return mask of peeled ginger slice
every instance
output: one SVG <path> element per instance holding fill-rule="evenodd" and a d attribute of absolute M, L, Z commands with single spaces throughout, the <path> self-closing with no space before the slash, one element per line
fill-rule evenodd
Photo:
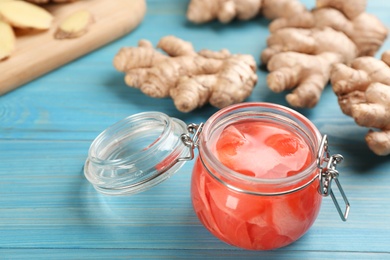
<path fill-rule="evenodd" d="M 9 23 L 11 26 L 24 29 L 29 29 L 29 28 L 41 30 L 45 30 L 50 28 L 53 18 L 51 14 L 43 8 L 30 3 L 22 1 L 7 1 L 1 2 L 0 9 L 0 18 Z"/>
<path fill-rule="evenodd" d="M 14 32 L 11 26 L 8 24 L 0 20 L 0 60 L 2 60 L 8 58 L 14 50 L 15 46 L 15 37 Z"/>
<path fill-rule="evenodd" d="M 69 16 L 60 24 L 55 36 L 56 39 L 75 38 L 79 37 L 86 33 L 90 24 L 94 21 L 93 20 L 91 13 L 87 11 L 83 10 L 74 13 Z"/>

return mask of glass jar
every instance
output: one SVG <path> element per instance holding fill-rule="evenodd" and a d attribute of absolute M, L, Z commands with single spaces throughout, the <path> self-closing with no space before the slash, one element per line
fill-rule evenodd
<path fill-rule="evenodd" d="M 349 211 L 349 203 L 338 180 L 337 164 L 343 159 L 341 155 L 330 156 L 326 136 L 322 137 L 318 130 L 307 118 L 293 110 L 279 105 L 268 103 L 242 103 L 222 109 L 204 123 L 186 125 L 181 121 L 158 112 L 149 112 L 133 115 L 113 125 L 100 134 L 91 145 L 84 169 L 85 176 L 99 192 L 112 195 L 121 195 L 137 193 L 158 184 L 180 169 L 184 162 L 194 158 L 194 149 L 198 148 L 199 152 L 193 170 L 191 184 L 191 193 L 193 208 L 200 221 L 210 232 L 223 241 L 234 246 L 252 250 L 267 250 L 286 246 L 304 235 L 314 222 L 320 210 L 322 197 L 331 195 L 342 220 L 346 221 Z M 331 186 L 333 179 L 345 203 L 345 211 L 341 209 Z M 271 137 L 266 139 L 266 147 L 256 144 L 248 146 L 242 145 L 250 139 L 264 139 L 266 135 Z M 237 160 L 223 156 L 240 153 L 245 154 Z M 243 131 L 236 133 L 237 128 Z"/>

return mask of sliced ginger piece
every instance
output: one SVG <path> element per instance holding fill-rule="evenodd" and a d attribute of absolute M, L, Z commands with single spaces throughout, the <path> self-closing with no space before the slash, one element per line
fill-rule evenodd
<path fill-rule="evenodd" d="M 0 20 L 0 36 L 1 34 L 0 41 L 0 60 L 2 60 L 8 58 L 14 50 L 15 46 L 15 35 L 13 30 L 11 26 L 8 24 Z"/>
<path fill-rule="evenodd" d="M 83 10 L 74 13 L 69 16 L 60 24 L 56 33 L 55 34 L 55 38 L 58 39 L 63 39 L 76 38 L 81 36 L 85 34 L 88 30 L 89 25 L 93 22 L 93 18 L 91 13 L 87 11 Z"/>
<path fill-rule="evenodd" d="M 0 4 L 0 18 L 5 21 L 9 23 L 11 26 L 24 29 L 31 29 L 45 30 L 50 28 L 53 18 L 53 16 L 47 11 L 41 7 L 22 1 L 6 1 Z"/>
<path fill-rule="evenodd" d="M 45 4 L 54 2 L 55 3 L 64 3 L 78 1 L 76 0 L 26 0 L 26 1 L 37 4 Z"/>

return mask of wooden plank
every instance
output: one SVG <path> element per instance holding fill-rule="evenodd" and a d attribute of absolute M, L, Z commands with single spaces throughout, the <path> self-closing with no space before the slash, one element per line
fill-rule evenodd
<path fill-rule="evenodd" d="M 53 5 L 48 8 L 55 18 L 52 27 L 48 31 L 32 34 L 26 34 L 17 38 L 16 45 L 16 49 L 9 59 L 0 62 L 0 95 L 12 90 L 52 70 L 81 56 L 106 44 L 132 31 L 142 20 L 146 11 L 146 5 L 145 0 L 120 0 L 115 2 L 115 4 L 110 4 L 105 0 L 95 0 L 93 1 L 79 1 L 72 3 L 60 5 Z M 53 38 L 58 25 L 67 16 L 78 10 L 88 10 L 93 16 L 95 21 L 90 27 L 87 33 L 81 37 L 74 39 L 66 39 L 60 40 Z"/>
<path fill-rule="evenodd" d="M 17 258 L 24 259 L 31 258 L 31 255 L 37 256 L 38 255 L 44 258 L 51 258 L 54 256 L 57 260 L 61 256 L 65 256 L 66 259 L 135 259 L 193 259 L 197 260 L 202 259 L 236 259 L 241 258 L 245 253 L 245 259 L 256 259 L 291 260 L 303 260 L 322 259 L 341 259 L 346 260 L 367 259 L 378 260 L 389 259 L 390 255 L 387 253 L 372 253 L 368 252 L 364 253 L 356 252 L 327 252 L 328 256 L 319 252 L 307 252 L 303 255 L 293 251 L 249 252 L 244 252 L 240 250 L 207 250 L 203 251 L 195 250 L 184 250 L 180 249 L 174 250 L 146 250 L 122 249 L 118 250 L 110 249 L 79 249 L 10 249 L 0 250 L 3 257 L 12 259 Z"/>
<path fill-rule="evenodd" d="M 84 177 L 82 169 L 90 142 L 86 141 L 1 140 L 0 145 L 0 221 L 2 233 L 7 235 L 0 237 L 0 248 L 44 248 L 81 248 L 141 249 L 150 250 L 154 249 L 219 250 L 235 250 L 214 237 L 201 225 L 192 209 L 190 195 L 191 172 L 194 162 L 189 162 L 175 175 L 165 182 L 146 192 L 128 197 L 116 197 L 104 196 L 97 193 Z M 352 206 L 350 218 L 346 223 L 341 221 L 330 198 L 324 198 L 320 214 L 314 225 L 306 235 L 290 246 L 278 251 L 317 252 L 325 252 L 331 250 L 341 252 L 365 252 L 389 253 L 390 231 L 388 220 L 390 213 L 390 198 L 387 193 L 390 176 L 388 172 L 390 162 L 384 159 L 373 161 L 368 175 L 363 169 L 368 163 L 361 159 L 351 166 L 340 165 L 340 180 L 347 193 Z M 346 158 L 358 158 L 344 153 Z M 361 153 L 362 158 L 368 153 Z"/>
<path fill-rule="evenodd" d="M 120 258 L 143 259 L 369 259 L 390 259 L 390 196 L 388 192 L 390 161 L 388 157 L 379 157 L 370 152 L 363 139 L 367 129 L 357 126 L 352 119 L 342 114 L 337 104 L 337 99 L 329 86 L 325 91 L 318 106 L 312 110 L 299 110 L 312 120 L 322 133 L 328 134 L 332 152 L 344 154 L 345 159 L 339 168 L 341 182 L 351 203 L 350 219 L 346 222 L 341 221 L 330 198 L 324 198 L 320 214 L 310 231 L 302 238 L 288 247 L 268 252 L 255 252 L 238 249 L 223 243 L 208 232 L 197 219 L 192 209 L 190 197 L 190 185 L 193 162 L 189 162 L 171 179 L 147 192 L 129 197 L 109 197 L 98 194 L 83 176 L 82 168 L 92 139 L 109 125 L 133 113 L 157 110 L 188 122 L 204 122 L 217 109 L 208 107 L 186 114 L 176 111 L 170 99 L 153 99 L 145 96 L 136 89 L 128 88 L 123 82 L 123 75 L 112 68 L 112 59 L 121 46 L 134 46 L 140 38 L 146 38 L 155 43 L 164 35 L 174 34 L 192 42 L 197 49 L 206 48 L 215 49 L 228 48 L 234 52 L 249 53 L 258 59 L 268 34 L 267 21 L 261 18 L 246 22 L 238 22 L 228 25 L 222 25 L 217 22 L 198 26 L 188 24 L 184 16 L 188 0 L 149 0 L 148 4 L 149 10 L 144 21 L 138 30 L 102 48 L 56 70 L 0 98 L 0 258 L 29 258 L 33 256 L 42 259 L 116 259 Z M 274 94 L 266 87 L 265 78 L 268 73 L 258 70 L 259 82 L 248 101 L 263 101 L 285 104 L 284 97 L 286 93 Z M 388 13 L 390 2 L 380 1 L 368 1 L 369 11 L 378 15 L 390 27 Z M 390 43 L 388 39 L 381 50 L 390 49 Z M 308 6 L 313 6 L 314 0 L 304 0 Z"/>

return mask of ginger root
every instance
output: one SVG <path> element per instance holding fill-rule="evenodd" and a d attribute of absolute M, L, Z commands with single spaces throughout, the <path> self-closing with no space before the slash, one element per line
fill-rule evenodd
<path fill-rule="evenodd" d="M 187 12 L 187 16 L 190 21 L 196 23 L 201 23 L 208 22 L 217 18 L 220 22 L 227 23 L 234 19 L 236 17 L 239 19 L 246 20 L 255 17 L 259 12 L 261 5 L 262 0 L 227 0 L 229 1 L 221 0 L 192 0 L 189 4 Z"/>
<path fill-rule="evenodd" d="M 344 34 L 326 26 L 325 28 L 319 29 L 284 28 L 276 31 L 275 33 L 271 34 L 267 41 L 268 48 L 264 49 L 261 55 L 261 59 L 262 63 L 267 64 L 270 59 L 277 53 L 290 51 L 316 55 L 325 52 L 334 52 L 340 54 L 343 58 L 343 63 L 348 63 L 357 57 L 358 51 L 356 45 Z"/>
<path fill-rule="evenodd" d="M 285 97 L 291 105 L 297 107 L 313 107 L 319 100 L 320 95 L 329 80 L 331 63 L 327 62 L 325 68 L 319 69 L 314 67 L 301 70 L 302 63 L 314 64 L 309 60 L 318 60 L 318 56 L 323 53 L 334 53 L 338 58 L 332 58 L 327 61 L 349 64 L 357 57 L 365 55 L 374 55 L 383 43 L 387 36 L 387 29 L 378 19 L 364 12 L 366 0 L 317 0 L 317 9 L 303 12 L 294 16 L 279 18 L 271 22 L 270 27 L 271 34 L 267 41 L 268 47 L 261 53 L 261 61 L 265 64 L 269 63 L 276 64 L 285 59 L 289 59 L 293 56 L 289 52 L 314 55 L 313 59 L 309 56 L 295 55 L 298 59 L 306 59 L 295 62 L 283 62 L 284 70 L 287 74 L 283 76 L 278 71 L 278 78 L 291 78 L 290 71 L 301 71 L 302 75 L 298 74 L 289 82 L 295 82 L 300 89 Z M 291 85 L 275 84 L 275 78 L 271 73 L 268 77 L 269 88 L 275 92 L 296 87 Z M 318 80 L 304 80 L 306 88 L 306 94 L 302 90 L 299 79 L 311 78 L 310 74 Z M 323 71 L 322 78 L 317 76 L 319 71 Z M 268 66 L 271 72 L 275 66 Z M 298 69 L 288 66 L 298 66 Z M 273 61 L 274 57 L 279 61 Z"/>
<path fill-rule="evenodd" d="M 354 19 L 355 18 L 366 11 L 366 0 L 354 0 L 353 2 L 345 3 L 349 1 L 343 0 L 316 0 L 316 7 L 320 9 L 321 8 L 329 7 L 340 11 L 350 20 Z"/>
<path fill-rule="evenodd" d="M 350 67 L 343 64 L 335 64 L 331 72 L 331 81 L 334 91 L 338 97 L 338 101 L 341 109 L 345 114 L 353 117 L 356 123 L 361 126 L 379 129 L 379 131 L 370 130 L 367 134 L 365 139 L 370 149 L 378 155 L 390 155 L 390 60 L 390 51 L 386 51 L 382 56 L 382 60 L 378 60 L 372 57 L 361 57 L 354 60 Z"/>
<path fill-rule="evenodd" d="M 315 106 L 320 98 L 323 89 L 328 81 L 332 64 L 342 61 L 342 56 L 332 52 L 326 52 L 316 55 L 311 55 L 295 52 L 282 52 L 274 55 L 272 59 L 269 62 L 267 67 L 270 72 L 267 78 L 267 83 L 270 89 L 275 92 L 279 92 L 295 88 L 292 92 L 286 96 L 288 103 L 296 107 L 306 107 L 310 108 Z"/>
<path fill-rule="evenodd" d="M 250 95 L 257 81 L 256 68 L 256 63 L 253 57 L 249 55 L 231 54 L 225 49 L 218 52 L 207 50 L 196 52 L 191 44 L 173 36 L 166 36 L 161 39 L 157 46 L 169 55 L 165 55 L 154 49 L 151 43 L 145 40 L 141 40 L 137 47 L 122 48 L 114 59 L 114 66 L 118 70 L 126 73 L 125 81 L 128 85 L 139 89 L 145 94 L 156 98 L 171 97 L 177 109 L 183 112 L 188 112 L 204 105 L 208 102 L 215 107 L 221 108 L 236 103 L 241 102 Z"/>
<path fill-rule="evenodd" d="M 306 10 L 305 6 L 299 1 L 297 0 L 263 0 L 261 11 L 261 14 L 268 19 L 273 20 L 279 18 L 289 18 L 299 14 L 305 12 Z"/>
<path fill-rule="evenodd" d="M 288 18 L 280 18 L 271 22 L 269 28 L 272 33 L 283 28 L 320 28 L 329 27 L 344 34 L 349 37 L 356 46 L 358 50 L 358 56 L 373 56 L 380 48 L 387 37 L 388 31 L 384 25 L 379 19 L 372 15 L 361 11 L 363 11 L 357 7 L 365 5 L 366 0 L 354 1 L 356 0 L 331 1 L 331 0 L 327 2 L 338 2 L 340 10 L 328 7 L 318 8 L 311 11 L 304 12 L 296 16 Z M 356 12 L 357 16 L 350 20 L 343 12 L 348 7 L 358 8 Z M 326 2 L 323 0 L 317 0 L 317 6 L 319 2 Z M 349 13 L 353 13 L 351 10 Z"/>
<path fill-rule="evenodd" d="M 248 20 L 260 14 L 262 14 L 269 19 L 274 19 L 280 17 L 291 17 L 304 11 L 305 9 L 304 5 L 297 0 L 191 0 L 188 7 L 187 14 L 187 19 L 194 23 L 205 23 L 217 19 L 223 23 L 227 23 L 231 21 L 235 18 L 242 20 Z"/>

